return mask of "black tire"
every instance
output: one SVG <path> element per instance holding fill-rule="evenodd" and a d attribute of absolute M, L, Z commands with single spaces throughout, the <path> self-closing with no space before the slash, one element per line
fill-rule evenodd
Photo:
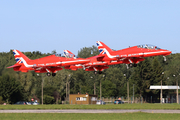
<path fill-rule="evenodd" d="M 51 73 L 49 72 L 47 72 L 47 76 L 51 76 Z"/>
<path fill-rule="evenodd" d="M 132 68 L 133 66 L 132 62 L 131 64 L 130 62 L 129 67 Z"/>
<path fill-rule="evenodd" d="M 137 64 L 133 64 L 133 67 L 137 67 Z"/>
<path fill-rule="evenodd" d="M 100 74 L 102 74 L 102 71 L 97 72 Z"/>
<path fill-rule="evenodd" d="M 56 73 L 52 73 L 53 78 L 55 75 L 56 77 Z"/>

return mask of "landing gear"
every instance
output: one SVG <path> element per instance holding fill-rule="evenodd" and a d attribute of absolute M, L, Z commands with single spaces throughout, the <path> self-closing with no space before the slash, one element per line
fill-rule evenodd
<path fill-rule="evenodd" d="M 97 73 L 97 71 L 94 71 L 95 76 Z"/>
<path fill-rule="evenodd" d="M 55 75 L 56 77 L 56 73 L 52 73 L 53 78 Z"/>
<path fill-rule="evenodd" d="M 98 74 L 102 74 L 102 71 L 99 71 Z"/>
<path fill-rule="evenodd" d="M 101 74 L 102 74 L 102 71 L 94 71 L 94 74 L 98 74 L 96 73 Z"/>
<path fill-rule="evenodd" d="M 48 77 L 52 75 L 51 74 L 50 72 L 47 72 L 47 75 Z M 52 73 L 53 78 L 55 75 L 56 77 L 56 73 Z"/>
<path fill-rule="evenodd" d="M 133 64 L 133 67 L 137 67 L 137 64 Z"/>
<path fill-rule="evenodd" d="M 163 55 L 164 61 L 166 61 L 166 57 L 164 56 Z"/>
<path fill-rule="evenodd" d="M 49 72 L 47 72 L 47 76 L 51 76 L 51 73 Z"/>
<path fill-rule="evenodd" d="M 127 63 L 126 65 L 127 69 L 129 69 L 129 65 Z"/>
<path fill-rule="evenodd" d="M 127 69 L 134 67 L 137 67 L 137 64 L 133 63 L 133 65 L 131 62 L 130 64 L 126 64 Z"/>
<path fill-rule="evenodd" d="M 128 65 L 131 67 L 133 67 L 133 64 L 131 63 Z"/>
<path fill-rule="evenodd" d="M 132 63 L 128 65 L 131 67 L 137 67 L 137 64 L 136 63 Z"/>

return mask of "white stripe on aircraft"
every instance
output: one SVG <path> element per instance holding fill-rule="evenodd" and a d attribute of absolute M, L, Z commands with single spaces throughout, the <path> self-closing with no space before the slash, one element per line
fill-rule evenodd
<path fill-rule="evenodd" d="M 63 64 L 67 63 L 78 62 L 84 62 L 82 61 L 87 62 L 89 60 L 78 60 L 76 61 L 70 61 L 62 62 L 50 63 L 43 64 L 38 64 L 37 68 L 39 65 L 41 66 L 50 65 L 58 64 L 60 64 L 64 63 Z M 34 65 L 31 65 L 26 62 L 21 56 L 20 59 L 26 67 L 31 68 L 29 67 L 34 67 Z"/>
<path fill-rule="evenodd" d="M 168 52 L 166 51 L 159 51 L 155 52 L 151 52 L 139 53 L 140 56 L 141 55 L 146 54 L 144 55 L 150 54 L 159 53 Z M 104 50 L 109 58 L 116 58 L 117 56 L 118 55 L 114 56 L 112 56 L 104 47 Z M 129 56 L 130 57 L 131 56 L 138 55 L 138 54 L 129 54 L 127 55 L 121 55 L 121 57 L 125 57 Z"/>

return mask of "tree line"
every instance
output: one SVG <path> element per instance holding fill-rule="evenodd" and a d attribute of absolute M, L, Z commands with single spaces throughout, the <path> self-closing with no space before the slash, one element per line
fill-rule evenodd
<path fill-rule="evenodd" d="M 15 64 L 15 61 L 12 50 L 8 52 L 1 52 L 0 55 L 0 103 L 6 102 L 12 104 L 18 101 L 31 101 L 32 98 L 39 100 L 41 103 L 42 83 L 43 81 L 43 103 L 48 104 L 61 103 L 61 101 L 67 100 L 69 94 L 77 94 L 78 92 L 82 94 L 88 93 L 91 94 L 97 94 L 100 98 L 100 80 L 102 87 L 102 97 L 127 97 L 127 82 L 129 82 L 129 93 L 131 97 L 133 94 L 133 85 L 134 87 L 134 96 L 141 97 L 148 102 L 150 102 L 150 96 L 156 101 L 160 95 L 160 90 L 149 90 L 150 85 L 161 85 L 161 79 L 163 85 L 176 85 L 176 78 L 179 82 L 180 74 L 180 54 L 178 53 L 167 56 L 167 60 L 165 62 L 162 56 L 150 57 L 139 63 L 138 63 L 137 67 L 130 67 L 128 70 L 126 64 L 112 65 L 108 69 L 104 70 L 102 74 L 96 74 L 92 71 L 84 71 L 80 69 L 76 71 L 68 70 L 64 69 L 60 71 L 58 71 L 55 77 L 49 77 L 44 73 L 38 74 L 32 71 L 28 72 L 29 73 L 16 72 L 11 69 L 7 69 L 8 66 Z M 85 58 L 97 55 L 99 54 L 97 47 L 94 46 L 90 47 L 84 47 L 78 51 L 78 57 Z M 35 59 L 56 53 L 56 51 L 52 51 L 52 53 L 42 53 L 38 51 L 34 51 L 32 52 L 25 52 L 24 54 L 31 59 Z M 170 90 L 165 90 L 164 93 L 174 93 L 174 91 Z"/>

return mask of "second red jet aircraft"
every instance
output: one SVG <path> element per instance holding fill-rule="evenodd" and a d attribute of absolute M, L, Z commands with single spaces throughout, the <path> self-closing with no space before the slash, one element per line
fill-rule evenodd
<path fill-rule="evenodd" d="M 143 44 L 145 45 L 139 45 L 135 46 L 120 50 L 115 51 L 110 48 L 102 42 L 100 41 L 98 41 L 96 42 L 100 53 L 99 55 L 87 58 L 86 59 L 90 61 L 88 63 L 80 64 L 73 65 L 65 67 L 67 69 L 75 70 L 83 68 L 84 70 L 89 71 L 95 71 L 96 74 L 98 70 L 101 74 L 103 70 L 109 68 L 108 66 L 111 65 L 119 64 L 123 64 L 123 63 L 128 65 L 129 64 L 132 66 L 136 67 L 138 62 L 145 60 L 144 58 L 147 57 L 158 56 L 162 55 L 165 58 L 166 55 L 170 55 L 171 53 L 171 51 L 165 50 L 153 45 Z M 70 52 L 71 51 L 65 50 L 65 53 L 74 54 Z"/>

